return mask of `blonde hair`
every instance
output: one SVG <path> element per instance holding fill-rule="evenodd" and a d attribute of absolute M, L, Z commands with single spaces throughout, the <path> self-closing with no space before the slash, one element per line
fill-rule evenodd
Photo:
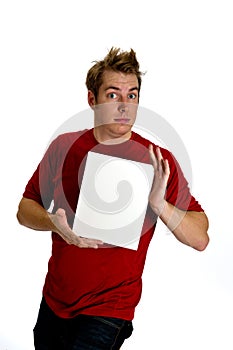
<path fill-rule="evenodd" d="M 86 83 L 87 89 L 92 91 L 96 99 L 98 94 L 99 89 L 103 82 L 103 73 L 107 70 L 112 70 L 116 72 L 120 72 L 128 74 L 135 74 L 138 80 L 138 90 L 140 93 L 141 81 L 141 77 L 143 73 L 139 71 L 139 64 L 136 57 L 136 53 L 131 49 L 129 52 L 125 51 L 121 51 L 120 48 L 116 48 L 112 47 L 104 59 L 99 61 L 94 61 L 95 63 L 88 71 L 86 79 Z"/>

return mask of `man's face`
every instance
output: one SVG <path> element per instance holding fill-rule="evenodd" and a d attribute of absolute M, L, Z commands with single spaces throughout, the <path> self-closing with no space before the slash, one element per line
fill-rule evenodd
<path fill-rule="evenodd" d="M 105 71 L 103 77 L 103 82 L 99 89 L 97 99 L 94 98 L 93 94 L 89 91 L 89 103 L 94 110 L 95 112 L 95 126 L 100 126 L 103 132 L 105 131 L 110 137 L 121 137 L 130 133 L 132 127 L 135 121 L 136 117 L 139 98 L 138 83 L 136 75 L 132 74 L 126 74 L 119 72 L 109 71 Z M 92 106 L 90 102 L 90 98 L 92 98 Z"/>

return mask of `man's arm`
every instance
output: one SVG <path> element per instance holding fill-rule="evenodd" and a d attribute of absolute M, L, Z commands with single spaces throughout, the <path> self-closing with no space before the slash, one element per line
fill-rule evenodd
<path fill-rule="evenodd" d="M 103 242 L 99 240 L 84 238 L 78 236 L 72 231 L 67 222 L 65 211 L 62 209 L 58 209 L 55 214 L 48 213 L 39 203 L 31 199 L 22 198 L 19 204 L 17 215 L 17 218 L 20 224 L 32 229 L 36 230 L 45 231 L 52 231 L 57 233 L 69 244 L 73 244 L 81 248 L 98 248 L 98 244 L 103 244 Z"/>
<path fill-rule="evenodd" d="M 208 228 L 208 221 L 207 217 L 204 212 L 187 211 L 187 212 L 180 210 L 174 206 L 169 203 L 165 201 L 163 209 L 159 216 L 162 221 L 166 225 L 179 241 L 199 251 L 203 251 L 206 247 L 208 245 L 209 239 L 207 232 Z"/>
<path fill-rule="evenodd" d="M 152 188 L 149 200 L 152 209 L 155 213 L 171 231 L 179 241 L 194 248 L 195 249 L 201 251 L 205 249 L 208 244 L 209 240 L 207 231 L 209 226 L 207 217 L 204 212 L 187 211 L 182 211 L 166 201 L 165 196 L 166 187 L 170 172 L 168 160 L 163 160 L 159 147 L 156 150 L 156 155 L 154 154 L 152 144 L 149 148 L 150 155 L 155 174 L 155 179 Z"/>

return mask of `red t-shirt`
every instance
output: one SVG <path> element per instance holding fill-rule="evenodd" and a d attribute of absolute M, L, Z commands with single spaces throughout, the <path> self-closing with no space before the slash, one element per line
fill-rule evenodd
<path fill-rule="evenodd" d="M 64 318 L 70 318 L 80 314 L 116 317 L 128 320 L 133 320 L 135 308 L 141 298 L 142 280 L 142 275 L 148 247 L 154 232 L 157 218 L 148 205 L 139 245 L 137 251 L 125 248 L 108 246 L 99 249 L 85 248 L 80 248 L 73 245 L 69 245 L 56 233 L 52 232 L 52 253 L 48 266 L 48 271 L 45 281 L 43 292 L 46 301 L 55 314 Z M 89 151 L 95 152 L 145 163 L 150 163 L 148 147 L 151 142 L 133 132 L 130 140 L 117 145 L 105 145 L 97 143 L 92 129 L 79 132 L 72 132 L 60 135 L 51 143 L 38 167 L 26 186 L 23 196 L 34 200 L 47 209 L 54 201 L 53 212 L 60 208 L 65 209 L 69 224 L 73 222 L 79 194 L 81 180 L 85 166 L 85 160 Z M 170 174 L 167 187 L 166 200 L 177 207 L 183 210 L 203 211 L 200 205 L 190 193 L 188 185 L 178 163 L 167 149 L 160 148 L 164 158 L 168 159 L 170 167 Z"/>

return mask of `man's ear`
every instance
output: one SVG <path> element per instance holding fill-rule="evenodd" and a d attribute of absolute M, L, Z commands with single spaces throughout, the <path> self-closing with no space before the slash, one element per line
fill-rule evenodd
<path fill-rule="evenodd" d="M 94 93 L 90 90 L 88 90 L 88 102 L 89 106 L 93 109 L 95 107 L 96 103 L 96 99 Z"/>

